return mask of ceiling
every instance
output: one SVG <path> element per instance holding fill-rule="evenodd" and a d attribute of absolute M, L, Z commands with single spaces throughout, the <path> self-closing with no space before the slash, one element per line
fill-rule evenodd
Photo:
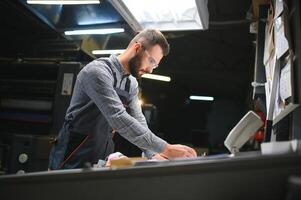
<path fill-rule="evenodd" d="M 251 7 L 251 0 L 208 0 L 209 16 L 209 29 L 204 31 L 164 32 L 171 46 L 171 53 L 161 61 L 159 68 L 153 73 L 171 76 L 172 81 L 168 83 L 144 79 L 140 80 L 145 101 L 160 106 L 170 105 L 169 113 L 175 107 L 189 104 L 188 96 L 192 94 L 197 95 L 211 95 L 218 99 L 233 99 L 244 103 L 251 95 L 251 81 L 253 77 L 253 71 L 255 51 L 254 45 L 255 35 L 249 33 L 250 21 L 246 16 Z M 0 5 L 0 22 L 1 26 L 0 39 L 1 43 L 0 52 L 0 59 L 34 58 L 45 59 L 78 61 L 86 63 L 95 58 L 91 53 L 91 49 L 120 48 L 125 48 L 128 43 L 135 33 L 113 7 L 106 1 L 102 1 L 100 5 L 78 6 L 28 6 L 25 0 L 1 0 Z M 80 27 L 98 28 L 107 27 L 124 27 L 126 31 L 120 34 L 96 36 L 66 37 L 62 32 Z M 192 109 L 187 115 L 196 115 Z"/>
<path fill-rule="evenodd" d="M 155 73 L 171 76 L 174 83 L 184 88 L 189 88 L 189 92 L 219 96 L 238 96 L 243 98 L 248 92 L 254 59 L 254 49 L 252 45 L 253 35 L 249 33 L 249 21 L 245 18 L 251 5 L 251 1 L 230 0 L 226 1 L 220 0 L 210 0 L 208 6 L 210 17 L 209 29 L 205 31 L 165 32 L 171 46 L 171 52 L 162 62 L 159 69 Z M 1 17 L 0 22 L 2 27 L 1 38 L 2 42 L 1 57 L 38 57 L 84 61 L 88 61 L 96 57 L 90 53 L 94 49 L 125 48 L 134 34 L 132 30 L 119 14 L 107 1 L 103 1 L 99 4 L 89 5 L 62 6 L 58 5 L 52 6 L 30 5 L 26 4 L 26 0 L 14 1 L 5 0 L 1 3 Z M 64 31 L 84 27 L 94 28 L 113 27 L 123 27 L 127 30 L 123 33 L 108 35 L 70 37 L 63 34 Z"/>

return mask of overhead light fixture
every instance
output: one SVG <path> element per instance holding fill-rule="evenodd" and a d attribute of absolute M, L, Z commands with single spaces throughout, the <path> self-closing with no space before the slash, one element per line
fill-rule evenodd
<path fill-rule="evenodd" d="M 132 28 L 136 32 L 140 31 L 145 28 L 155 28 L 164 31 L 194 30 L 208 29 L 209 19 L 209 14 L 207 4 L 208 0 L 162 0 L 138 0 L 109 0 L 113 6 L 121 15 L 125 20 Z"/>
<path fill-rule="evenodd" d="M 120 54 L 124 52 L 126 50 L 124 49 L 112 49 L 110 50 L 94 50 L 93 49 L 92 54 L 97 55 L 103 55 L 116 54 Z"/>
<path fill-rule="evenodd" d="M 98 0 L 27 0 L 27 4 L 34 4 L 51 5 L 70 5 L 87 4 L 100 4 L 100 1 Z"/>
<path fill-rule="evenodd" d="M 104 29 L 91 29 L 79 30 L 65 31 L 65 35 L 85 35 L 102 34 L 108 34 L 119 33 L 124 32 L 124 29 L 122 28 L 108 28 Z"/>
<path fill-rule="evenodd" d="M 195 96 L 193 95 L 189 97 L 190 100 L 194 100 L 207 101 L 213 101 L 214 99 L 214 97 L 208 96 Z"/>
<path fill-rule="evenodd" d="M 98 0 L 27 0 L 27 4 L 35 4 L 52 5 L 70 5 L 87 4 L 100 4 L 100 1 Z"/>
<path fill-rule="evenodd" d="M 154 74 L 146 74 L 142 75 L 142 78 L 144 78 L 156 80 L 168 82 L 172 81 L 171 80 L 171 78 L 167 76 L 158 75 Z"/>

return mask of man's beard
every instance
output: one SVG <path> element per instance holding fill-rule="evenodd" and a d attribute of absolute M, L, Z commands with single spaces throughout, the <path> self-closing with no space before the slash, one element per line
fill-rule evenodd
<path fill-rule="evenodd" d="M 129 60 L 128 65 L 129 63 L 129 68 L 131 75 L 138 79 L 140 78 L 139 73 L 139 67 L 141 64 L 142 56 L 139 54 L 137 54 Z"/>

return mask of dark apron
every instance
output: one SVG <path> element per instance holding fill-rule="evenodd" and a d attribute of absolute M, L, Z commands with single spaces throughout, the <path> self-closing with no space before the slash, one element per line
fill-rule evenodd
<path fill-rule="evenodd" d="M 88 108 L 89 115 L 79 116 L 75 119 L 65 120 L 65 121 L 56 141 L 50 153 L 49 160 L 49 169 L 66 169 L 83 168 L 87 164 L 91 165 L 97 163 L 99 159 L 105 160 L 107 156 L 115 151 L 119 151 L 125 155 L 132 156 L 142 155 L 140 149 L 130 143 L 109 127 L 107 122 L 101 125 L 97 119 L 100 111 L 92 101 L 91 104 Z M 129 93 L 130 89 L 130 80 L 127 75 L 123 78 L 127 78 L 124 91 L 117 87 L 117 81 L 115 72 L 112 69 L 114 77 L 114 88 L 126 109 L 127 112 L 130 113 L 129 105 L 130 95 Z M 107 127 L 105 131 L 101 132 L 99 127 Z M 108 61 L 108 65 L 112 68 L 112 67 Z M 114 141 L 112 140 L 114 135 Z"/>
<path fill-rule="evenodd" d="M 113 139 L 115 146 L 114 151 L 116 152 L 120 152 L 125 155 L 130 157 L 134 157 L 141 156 L 141 149 L 131 143 L 123 137 L 117 132 L 113 131 L 114 136 Z M 125 91 L 115 88 L 116 92 L 117 92 L 119 97 L 123 104 L 126 109 L 127 113 L 131 113 L 128 100 L 129 100 L 130 81 L 131 80 L 127 78 L 127 81 L 125 87 Z"/>

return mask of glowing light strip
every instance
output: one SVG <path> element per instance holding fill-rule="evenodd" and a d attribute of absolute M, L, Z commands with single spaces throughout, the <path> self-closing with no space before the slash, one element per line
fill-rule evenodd
<path fill-rule="evenodd" d="M 214 99 L 214 97 L 206 96 L 193 96 L 193 95 L 189 97 L 190 100 L 194 100 L 209 101 L 213 101 Z"/>
<path fill-rule="evenodd" d="M 99 0 L 43 0 L 45 1 L 41 0 L 27 0 L 27 4 L 35 4 L 52 5 L 70 5 L 87 4 L 100 4 Z"/>
<path fill-rule="evenodd" d="M 81 30 L 65 31 L 65 35 L 84 35 L 101 34 L 108 34 L 119 33 L 124 32 L 124 29 L 122 28 L 110 28 L 106 29 L 91 29 Z"/>
<path fill-rule="evenodd" d="M 142 78 L 144 78 L 156 80 L 168 82 L 172 81 L 171 80 L 171 78 L 167 76 L 158 75 L 154 74 L 146 74 L 142 75 Z"/>
<path fill-rule="evenodd" d="M 103 55 L 116 54 L 120 54 L 124 52 L 126 50 L 124 49 L 112 49 L 110 50 L 94 50 L 93 49 L 92 54 L 97 55 Z"/>

